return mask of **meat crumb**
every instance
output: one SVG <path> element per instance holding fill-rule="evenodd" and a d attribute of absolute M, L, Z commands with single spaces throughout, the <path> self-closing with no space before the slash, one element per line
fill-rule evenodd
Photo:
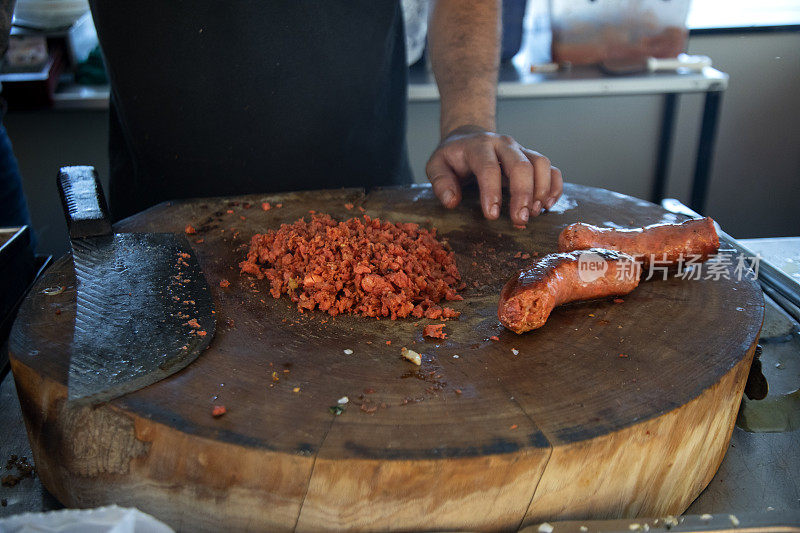
<path fill-rule="evenodd" d="M 222 405 L 217 405 L 212 408 L 212 416 L 216 418 L 226 414 L 226 407 Z"/>
<path fill-rule="evenodd" d="M 365 403 L 362 403 L 360 407 L 361 411 L 367 414 L 373 414 L 377 411 L 378 407 L 377 405 L 369 405 Z"/>
<path fill-rule="evenodd" d="M 447 334 L 442 331 L 446 324 L 442 323 L 440 324 L 432 324 L 424 326 L 423 335 L 426 337 L 443 339 L 447 339 Z"/>
<path fill-rule="evenodd" d="M 185 233 L 188 234 L 196 234 L 196 229 L 190 224 L 185 227 Z"/>
<path fill-rule="evenodd" d="M 230 286 L 230 282 L 226 279 L 222 279 L 219 283 L 220 287 L 225 288 L 229 287 Z"/>
<path fill-rule="evenodd" d="M 493 341 L 499 341 L 499 337 L 495 335 L 491 336 L 488 338 Z"/>
<path fill-rule="evenodd" d="M 191 326 L 193 328 L 197 329 L 201 328 L 201 327 L 198 322 L 197 319 L 192 319 L 187 322 L 187 325 Z"/>
<path fill-rule="evenodd" d="M 35 466 L 31 464 L 25 456 L 20 457 L 15 454 L 11 454 L 5 465 L 6 472 L 16 468 L 18 472 L 18 475 L 10 474 L 7 476 L 3 477 L 2 482 L 3 486 L 12 486 L 24 478 L 33 478 L 36 474 L 36 470 Z"/>
<path fill-rule="evenodd" d="M 269 202 L 263 202 L 261 205 L 262 210 L 267 211 L 271 209 L 271 206 Z"/>
<path fill-rule="evenodd" d="M 354 206 L 354 204 L 350 203 L 345 203 L 344 205 L 345 209 L 350 210 L 352 210 Z"/>

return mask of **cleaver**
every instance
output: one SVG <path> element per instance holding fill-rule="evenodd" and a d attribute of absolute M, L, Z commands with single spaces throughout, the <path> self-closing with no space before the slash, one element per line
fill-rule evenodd
<path fill-rule="evenodd" d="M 68 403 L 94 405 L 146 387 L 186 367 L 210 344 L 215 332 L 214 306 L 210 291 L 192 249 L 184 236 L 171 233 L 113 233 L 97 171 L 92 166 L 68 166 L 60 169 L 57 183 L 69 231 L 76 278 L 77 303 L 68 374 Z"/>

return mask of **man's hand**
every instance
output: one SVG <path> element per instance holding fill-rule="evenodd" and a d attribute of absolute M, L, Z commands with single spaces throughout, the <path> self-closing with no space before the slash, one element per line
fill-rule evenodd
<path fill-rule="evenodd" d="M 544 209 L 549 209 L 559 198 L 564 188 L 560 169 L 552 166 L 550 160 L 541 154 L 523 147 L 511 137 L 490 132 L 478 126 L 464 126 L 456 129 L 444 138 L 427 163 L 426 170 L 436 195 L 445 207 L 452 208 L 458 205 L 461 200 L 461 183 L 474 177 L 479 185 L 482 209 L 486 219 L 498 219 L 502 203 L 502 184 L 507 182 L 510 195 L 510 215 L 514 225 L 526 225 L 531 215 L 536 216 Z"/>
<path fill-rule="evenodd" d="M 475 177 L 479 185 L 483 212 L 487 219 L 498 219 L 502 202 L 502 183 L 507 180 L 510 193 L 510 216 L 515 225 L 526 225 L 529 218 L 552 206 L 561 194 L 563 186 L 561 173 L 542 155 L 519 145 L 513 138 L 495 133 L 495 108 L 500 42 L 500 0 L 437 0 L 429 23 L 428 40 L 431 63 L 441 98 L 440 128 L 442 141 L 429 160 L 426 170 L 436 195 L 447 208 L 455 207 L 461 200 L 461 182 Z"/>

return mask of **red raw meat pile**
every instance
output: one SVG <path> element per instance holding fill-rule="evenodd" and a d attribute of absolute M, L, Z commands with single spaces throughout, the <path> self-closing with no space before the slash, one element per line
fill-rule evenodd
<path fill-rule="evenodd" d="M 254 235 L 246 260 L 240 263 L 241 271 L 269 280 L 271 295 L 277 298 L 286 293 L 297 304 L 300 311 L 318 309 L 334 316 L 343 313 L 354 313 L 369 317 L 388 317 L 392 319 L 410 317 L 436 319 L 457 317 L 459 312 L 437 304 L 443 300 L 462 300 L 456 291 L 464 287 L 452 253 L 436 239 L 436 230 L 429 231 L 416 224 L 383 222 L 366 216 L 337 222 L 327 214 L 313 214 L 309 223 L 303 218 L 291 224 L 283 224 L 279 230 Z"/>

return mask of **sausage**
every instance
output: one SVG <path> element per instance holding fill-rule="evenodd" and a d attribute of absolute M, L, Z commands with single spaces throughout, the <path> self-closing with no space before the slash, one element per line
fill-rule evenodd
<path fill-rule="evenodd" d="M 626 295 L 638 286 L 641 274 L 641 265 L 629 255 L 611 250 L 594 248 L 589 250 L 550 254 L 541 258 L 533 267 L 521 271 L 507 282 L 501 292 L 498 308 L 498 318 L 505 327 L 519 334 L 543 326 L 555 306 L 570 302 L 616 295 Z"/>
<path fill-rule="evenodd" d="M 712 218 L 705 218 L 688 220 L 680 224 L 654 224 L 643 228 L 629 229 L 602 228 L 583 223 L 571 224 L 562 231 L 558 239 L 559 252 L 565 252 L 596 247 L 620 251 L 633 256 L 642 263 L 645 268 L 653 261 L 665 266 L 676 265 L 682 260 L 695 259 L 704 261 L 719 250 L 719 238 Z"/>

